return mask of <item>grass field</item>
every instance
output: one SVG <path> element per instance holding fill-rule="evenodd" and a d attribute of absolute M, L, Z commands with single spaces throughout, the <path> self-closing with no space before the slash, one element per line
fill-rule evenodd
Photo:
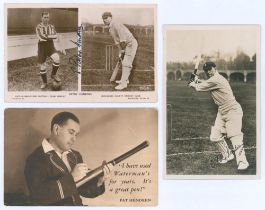
<path fill-rule="evenodd" d="M 82 91 L 115 91 L 114 87 L 118 84 L 112 83 L 110 84 L 109 80 L 112 74 L 112 70 L 106 70 L 105 66 L 106 62 L 106 45 L 113 45 L 113 54 L 112 52 L 113 59 L 112 68 L 113 70 L 118 60 L 118 49 L 114 44 L 112 38 L 108 35 L 99 34 L 95 36 L 89 35 L 84 32 L 82 40 L 82 78 L 81 82 L 82 86 Z M 133 68 L 130 77 L 130 83 L 126 91 L 153 91 L 155 82 L 154 70 L 154 44 L 151 38 L 138 38 L 138 47 L 136 56 L 133 64 Z M 121 76 L 121 69 L 117 76 L 117 80 L 119 80 Z"/>
<path fill-rule="evenodd" d="M 110 83 L 109 79 L 110 79 L 112 72 L 104 70 L 87 70 L 86 73 L 83 69 L 82 76 L 82 91 L 115 91 L 114 87 L 118 85 L 114 82 Z M 126 89 L 126 91 L 153 91 L 154 89 L 154 72 L 152 71 L 147 71 L 145 72 L 132 70 L 130 77 L 130 83 Z M 121 71 L 120 69 L 116 77 L 118 81 L 121 77 Z"/>
<path fill-rule="evenodd" d="M 187 87 L 187 81 L 167 81 L 167 104 L 171 104 L 167 106 L 167 175 L 216 175 L 220 174 L 225 175 L 230 175 L 241 174 L 237 171 L 236 162 L 232 161 L 223 165 L 219 165 L 217 161 L 219 154 L 216 150 L 216 147 L 209 140 L 210 131 L 211 127 L 214 123 L 217 111 L 217 108 L 208 92 L 197 92 Z M 247 157 L 250 163 L 249 169 L 240 173 L 247 174 L 256 174 L 256 88 L 255 84 L 237 83 L 230 83 L 237 101 L 241 104 L 244 113 L 242 130 L 244 134 L 244 144 L 247 149 L 246 150 Z M 228 141 L 229 146 L 232 147 L 230 142 Z"/>
<path fill-rule="evenodd" d="M 8 63 L 8 91 L 41 91 L 40 87 L 42 82 L 41 83 L 41 78 L 39 74 L 40 69 L 37 62 L 37 57 L 35 56 L 33 57 L 10 61 Z M 70 63 L 69 59 L 76 59 L 77 49 L 70 49 L 66 51 L 67 55 L 60 54 L 61 63 L 58 72 L 59 77 L 62 79 L 62 86 L 61 91 L 77 91 L 78 87 L 78 78 L 77 74 L 70 68 L 75 67 Z M 50 77 L 52 66 L 51 59 L 46 63 L 50 63 L 47 65 L 48 87 L 42 91 L 52 91 L 52 81 Z"/>

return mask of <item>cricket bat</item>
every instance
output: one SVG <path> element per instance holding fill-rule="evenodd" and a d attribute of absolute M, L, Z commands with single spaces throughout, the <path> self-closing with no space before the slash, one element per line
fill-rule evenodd
<path fill-rule="evenodd" d="M 110 81 L 111 82 L 115 81 L 118 71 L 120 68 L 121 64 L 121 60 L 119 59 L 113 71 L 111 76 Z"/>
<path fill-rule="evenodd" d="M 201 54 L 198 54 L 196 57 L 195 65 L 194 70 L 190 77 L 189 83 L 193 82 L 195 79 L 195 77 L 197 73 L 201 58 Z"/>
<path fill-rule="evenodd" d="M 149 146 L 150 143 L 147 141 L 145 141 L 143 142 L 137 146 L 119 156 L 108 162 L 114 165 L 116 165 L 128 158 L 137 153 L 143 149 Z M 103 167 L 105 167 L 101 165 L 93 170 L 89 171 L 86 175 L 86 176 L 81 179 L 80 180 L 76 182 L 76 186 L 79 187 L 91 180 L 99 175 L 103 173 Z"/>
<path fill-rule="evenodd" d="M 203 41 L 203 37 L 201 37 L 201 39 L 200 48 L 198 53 L 196 57 L 194 70 L 190 77 L 189 83 L 193 82 L 197 73 L 199 66 L 200 62 L 202 59 L 202 53 Z"/>
<path fill-rule="evenodd" d="M 201 53 L 197 55 L 196 61 L 194 69 L 194 72 L 192 73 L 196 74 L 198 70 L 199 65 L 201 60 L 201 55 L 202 57 Z"/>

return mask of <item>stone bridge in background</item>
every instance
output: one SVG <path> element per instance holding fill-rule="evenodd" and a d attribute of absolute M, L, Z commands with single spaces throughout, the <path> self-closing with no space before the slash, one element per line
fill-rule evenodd
<path fill-rule="evenodd" d="M 252 82 L 256 81 L 256 70 L 218 70 L 218 72 L 222 75 L 229 81 L 231 80 L 236 81 L 240 81 L 247 82 L 252 81 Z M 168 69 L 167 72 L 167 79 L 170 80 L 188 80 L 193 72 L 193 70 L 186 70 L 178 69 L 172 70 L 174 69 Z M 199 70 L 198 72 L 199 78 L 205 78 L 206 80 L 206 76 L 204 72 Z"/>

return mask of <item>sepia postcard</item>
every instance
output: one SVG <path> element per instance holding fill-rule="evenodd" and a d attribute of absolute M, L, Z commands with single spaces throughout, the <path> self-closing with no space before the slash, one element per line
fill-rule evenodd
<path fill-rule="evenodd" d="M 156 61 L 156 4 L 5 4 L 5 101 L 10 102 L 157 102 L 156 76 L 157 72 Z"/>
<path fill-rule="evenodd" d="M 107 206 L 155 206 L 158 202 L 158 163 L 157 150 L 158 128 L 158 114 L 156 109 L 150 108 L 104 109 L 100 108 L 88 109 L 73 108 L 69 109 L 25 108 L 11 108 L 5 110 L 4 123 L 4 204 L 8 206 Z"/>
<path fill-rule="evenodd" d="M 260 25 L 164 25 L 164 78 L 165 82 L 164 93 L 164 125 L 165 129 L 164 146 L 165 153 L 164 162 L 164 176 L 168 179 L 256 179 L 260 177 L 260 71 Z"/>

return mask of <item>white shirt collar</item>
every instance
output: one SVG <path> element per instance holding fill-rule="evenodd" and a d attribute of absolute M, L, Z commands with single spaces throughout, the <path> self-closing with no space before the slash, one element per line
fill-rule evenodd
<path fill-rule="evenodd" d="M 55 151 L 59 156 L 60 158 L 62 155 L 62 154 L 56 151 L 52 145 L 50 144 L 46 138 L 44 138 L 42 142 L 42 146 L 45 154 L 46 153 L 47 153 L 51 151 Z M 68 151 L 63 152 L 67 154 L 72 151 L 70 150 Z"/>
<path fill-rule="evenodd" d="M 44 138 L 42 142 L 42 145 L 44 152 L 45 153 L 55 150 L 51 144 L 50 144 L 46 138 Z"/>

